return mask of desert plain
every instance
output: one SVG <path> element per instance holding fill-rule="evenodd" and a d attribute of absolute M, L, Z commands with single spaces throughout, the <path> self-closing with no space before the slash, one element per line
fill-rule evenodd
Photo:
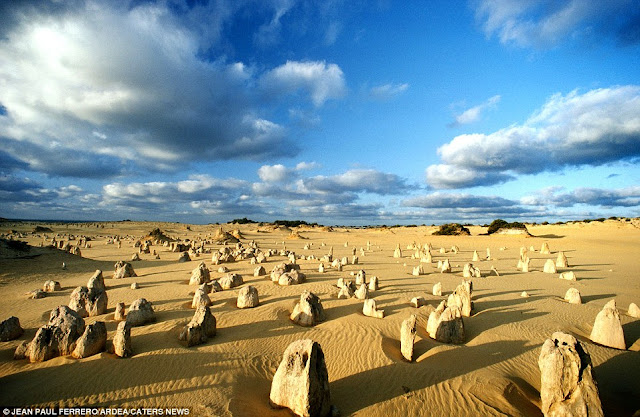
<path fill-rule="evenodd" d="M 591 357 L 605 415 L 620 416 L 640 414 L 640 320 L 627 314 L 629 303 L 640 303 L 639 257 L 640 253 L 640 220 L 612 219 L 601 222 L 576 222 L 554 225 L 527 225 L 530 235 L 485 235 L 486 227 L 470 226 L 471 236 L 435 236 L 435 226 L 372 228 L 275 227 L 255 224 L 192 225 L 153 222 L 57 223 L 3 223 L 0 232 L 34 246 L 25 254 L 3 248 L 0 260 L 0 320 L 16 315 L 26 332 L 17 339 L 0 343 L 0 404 L 14 406 L 189 407 L 192 416 L 290 416 L 290 410 L 270 408 L 269 395 L 272 380 L 286 347 L 297 339 L 311 339 L 322 345 L 328 372 L 332 403 L 343 416 L 541 416 L 539 356 L 543 342 L 558 330 L 577 337 Z M 66 355 L 37 363 L 12 358 L 19 343 L 32 340 L 38 328 L 47 323 L 51 309 L 68 304 L 71 291 L 86 282 L 98 268 L 103 271 L 109 299 L 107 313 L 85 319 L 86 324 L 104 320 L 111 340 L 118 324 L 114 317 L 115 303 L 144 298 L 152 302 L 157 321 L 131 329 L 133 356 L 122 359 L 107 351 L 79 360 Z M 217 321 L 217 334 L 203 345 L 187 347 L 177 336 L 193 315 L 191 302 L 196 286 L 188 285 L 192 270 L 204 260 L 214 279 L 224 276 L 212 262 L 212 254 L 225 245 L 210 240 L 221 226 L 226 231 L 239 229 L 244 246 L 253 240 L 261 250 L 293 251 L 307 282 L 284 287 L 270 281 L 269 271 L 289 258 L 275 254 L 262 263 L 268 275 L 255 277 L 249 258 L 222 264 L 258 289 L 260 306 L 239 310 L 235 304 L 240 287 L 211 293 L 211 310 Z M 472 316 L 464 317 L 465 343 L 456 345 L 437 342 L 426 334 L 428 314 L 461 283 L 463 266 L 471 261 L 475 249 L 482 259 L 473 263 L 483 275 L 473 279 Z M 205 252 L 179 264 L 179 254 L 162 245 L 150 246 L 159 255 L 140 254 L 141 260 L 131 262 L 138 277 L 112 279 L 115 261 L 129 261 L 138 250 L 133 244 L 157 227 L 174 239 L 205 242 Z M 363 316 L 361 299 L 338 299 L 337 279 L 352 279 L 360 269 L 379 279 L 380 287 L 369 295 L 385 313 L 382 319 Z M 596 315 L 612 298 L 616 301 L 624 332 L 626 350 L 614 349 L 591 342 L 589 337 Z M 318 295 L 326 313 L 326 320 L 310 328 L 297 325 L 288 318 L 303 289 Z M 404 361 L 400 352 L 400 323 L 414 313 L 418 319 L 413 362 Z M 70 236 L 91 238 L 78 256 L 47 246 L 53 237 L 66 241 Z M 318 272 L 319 260 L 333 247 L 334 258 L 358 256 L 358 264 L 347 263 L 340 272 L 325 262 L 326 272 Z M 421 264 L 411 247 L 432 244 L 433 263 L 422 263 L 423 274 L 413 275 L 413 268 Z M 25 293 L 40 288 L 46 280 L 60 281 L 62 289 L 39 299 L 29 299 Z M 546 259 L 555 259 L 559 250 L 567 255 L 569 266 L 551 274 L 542 272 Z M 529 249 L 530 273 L 516 269 L 521 247 Z M 582 305 L 568 304 L 562 297 L 571 286 L 580 290 Z M 440 273 L 435 264 L 448 258 L 452 266 L 451 273 Z M 420 295 L 428 304 L 416 309 L 409 300 Z M 558 279 L 563 271 L 574 271 L 577 281 Z M 432 286 L 441 281 L 442 296 L 432 296 Z M 51 232 L 33 233 L 36 225 L 51 228 Z M 402 250 L 402 258 L 393 258 L 397 244 Z M 123 245 L 106 244 L 118 235 Z M 552 253 L 539 253 L 545 241 Z M 493 266 L 500 276 L 488 275 Z"/>

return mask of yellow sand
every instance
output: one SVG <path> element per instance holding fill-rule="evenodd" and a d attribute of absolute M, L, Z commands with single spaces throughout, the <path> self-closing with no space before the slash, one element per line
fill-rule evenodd
<path fill-rule="evenodd" d="M 378 229 L 301 228 L 304 240 L 287 239 L 291 231 L 244 225 L 239 227 L 246 243 L 253 238 L 263 250 L 285 247 L 299 255 L 322 257 L 333 245 L 335 258 L 350 257 L 355 246 L 360 264 L 346 266 L 341 273 L 329 268 L 325 274 L 318 273 L 319 260 L 298 260 L 309 281 L 299 286 L 279 287 L 267 277 L 253 277 L 254 266 L 245 260 L 225 265 L 259 290 L 260 307 L 241 310 L 234 307 L 238 289 L 211 294 L 219 333 L 205 345 L 187 348 L 176 337 L 193 314 L 190 305 L 194 287 L 188 285 L 191 270 L 203 259 L 216 279 L 221 276 L 208 253 L 187 263 L 177 263 L 178 255 L 161 246 L 152 246 L 162 258 L 141 254 L 142 261 L 132 263 L 139 277 L 111 280 L 114 262 L 132 258 L 134 240 L 159 226 L 169 236 L 192 239 L 213 236 L 217 227 L 171 223 L 104 223 L 104 227 L 49 225 L 56 233 L 92 236 L 94 240 L 80 257 L 54 250 L 36 249 L 30 259 L 0 259 L 0 320 L 16 315 L 27 332 L 18 340 L 0 343 L 0 405 L 31 406 L 190 407 L 194 416 L 289 416 L 288 410 L 271 410 L 268 399 L 271 380 L 287 346 L 296 339 L 311 338 L 322 345 L 328 368 L 332 401 L 344 416 L 540 415 L 540 374 L 537 363 L 542 342 L 555 331 L 569 332 L 583 342 L 592 359 L 605 412 L 609 415 L 632 415 L 640 406 L 640 321 L 625 314 L 630 301 L 640 304 L 640 278 L 638 274 L 640 239 L 637 223 L 607 220 L 603 222 L 528 227 L 533 236 L 482 236 L 486 228 L 471 227 L 472 236 L 432 236 L 433 227 Z M 80 360 L 65 356 L 37 364 L 11 359 L 18 342 L 32 339 L 38 327 L 46 323 L 50 310 L 69 301 L 71 290 L 85 283 L 96 269 L 103 269 L 109 297 L 109 313 L 85 319 L 86 323 L 105 320 L 111 338 L 118 324 L 113 319 L 114 304 L 144 297 L 153 303 L 158 322 L 131 330 L 134 356 L 123 360 L 107 353 Z M 412 297 L 423 296 L 434 307 L 460 283 L 464 264 L 471 261 L 474 249 L 483 257 L 489 247 L 493 260 L 476 262 L 485 276 L 494 265 L 502 276 L 473 279 L 473 317 L 465 318 L 466 344 L 448 346 L 429 339 L 425 329 L 430 305 L 415 309 L 408 303 Z M 362 316 L 362 300 L 337 300 L 336 280 L 360 269 L 379 277 L 381 289 L 371 294 L 385 313 L 384 320 Z M 593 344 L 587 339 L 597 313 L 613 297 L 618 305 L 629 351 L 620 351 Z M 320 296 L 328 320 L 312 328 L 301 328 L 287 318 L 304 288 Z M 419 315 L 414 364 L 402 361 L 399 349 L 400 323 L 411 314 Z M 579 280 L 574 283 L 559 279 L 557 274 L 543 274 L 543 262 L 563 250 Z M 411 276 L 413 267 L 419 264 L 406 245 L 432 243 L 434 264 L 424 265 L 425 276 Z M 60 281 L 64 289 L 43 299 L 26 299 L 25 292 L 38 288 L 48 279 Z M 516 270 L 520 246 L 536 247 L 530 254 L 532 272 L 523 273 Z M 571 285 L 579 289 L 584 305 L 571 305 L 561 299 Z M 30 232 L 36 224 L 4 224 L 0 230 Z M 435 267 L 438 260 L 450 258 L 452 274 L 440 274 Z M 126 236 L 121 249 L 105 243 L 108 236 Z M 263 265 L 268 271 L 287 258 L 276 255 Z M 435 282 L 443 282 L 443 298 L 430 295 Z M 36 246 L 43 237 L 29 234 L 23 239 Z M 543 241 L 549 243 L 551 255 L 538 254 Z M 461 252 L 440 254 L 440 246 L 449 249 L 456 244 Z M 392 258 L 397 243 L 403 250 L 403 259 Z M 360 253 L 369 240 L 372 245 L 364 257 Z M 131 282 L 140 284 L 140 290 L 130 290 Z M 228 232 L 238 226 L 224 225 Z M 519 297 L 525 290 L 531 297 Z"/>

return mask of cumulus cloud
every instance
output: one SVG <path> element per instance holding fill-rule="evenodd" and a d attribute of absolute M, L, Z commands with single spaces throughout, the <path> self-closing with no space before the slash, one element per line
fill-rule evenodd
<path fill-rule="evenodd" d="M 270 96 L 295 93 L 302 90 L 310 96 L 311 100 L 316 107 L 323 105 L 328 99 L 337 99 L 343 97 L 346 92 L 346 85 L 343 72 L 337 64 L 328 64 L 324 61 L 307 61 L 303 62 L 293 61 L 287 61 L 286 63 L 264 74 L 260 80 L 261 87 L 266 94 Z"/>
<path fill-rule="evenodd" d="M 633 160 L 640 156 L 640 86 L 631 85 L 592 90 L 582 94 L 575 90 L 567 95 L 555 94 L 540 109 L 521 125 L 513 125 L 490 134 L 461 134 L 437 150 L 443 163 L 427 167 L 427 182 L 437 188 L 459 188 L 500 183 L 513 178 L 513 174 L 533 174 L 545 171 L 557 171 L 569 166 L 596 166 L 618 161 Z"/>
<path fill-rule="evenodd" d="M 475 9 L 476 18 L 481 24 L 487 36 L 497 36 L 501 43 L 523 47 L 532 47 L 540 49 L 550 48 L 567 39 L 586 37 L 594 30 L 609 35 L 623 44 L 635 43 L 640 41 L 637 31 L 637 21 L 640 13 L 635 2 L 628 0 L 612 0 L 607 2 L 606 7 L 599 3 L 588 0 L 535 0 L 518 2 L 507 0 L 477 0 L 472 3 Z"/>
<path fill-rule="evenodd" d="M 381 85 L 372 87 L 369 91 L 369 97 L 378 100 L 388 100 L 397 96 L 405 92 L 409 88 L 409 84 L 405 83 L 398 84 L 389 83 Z"/>
<path fill-rule="evenodd" d="M 429 166 L 426 170 L 426 181 L 432 187 L 438 189 L 455 189 L 503 183 L 515 179 L 513 175 L 497 172 L 484 172 L 477 170 L 446 164 L 437 164 Z"/>
<path fill-rule="evenodd" d="M 595 206 L 600 206 L 605 208 L 618 207 L 635 207 L 640 206 L 640 186 L 634 186 L 618 189 L 608 189 L 581 187 L 569 192 L 562 193 L 562 187 L 552 187 L 541 190 L 535 194 L 526 196 L 520 199 L 521 204 L 530 206 L 549 205 L 561 207 L 570 207 L 580 204 Z"/>
<path fill-rule="evenodd" d="M 329 192 L 365 192 L 383 195 L 392 194 L 399 194 L 407 191 L 409 187 L 404 179 L 394 174 L 385 173 L 372 169 L 354 169 L 338 175 L 330 176 L 317 176 L 305 179 L 302 184 L 305 189 L 314 191 Z"/>
<path fill-rule="evenodd" d="M 173 182 L 159 182 L 131 183 L 127 184 L 121 183 L 111 183 L 103 186 L 103 199 L 106 204 L 118 204 L 122 205 L 133 204 L 152 204 L 157 205 L 188 201 L 207 200 L 214 196 L 222 200 L 232 194 L 240 194 L 248 188 L 250 184 L 245 181 L 232 178 L 226 179 L 220 179 L 204 175 L 191 175 L 188 180 Z"/>
<path fill-rule="evenodd" d="M 289 168 L 281 164 L 271 165 L 264 165 L 259 168 L 257 172 L 260 179 L 265 182 L 280 182 L 289 181 L 298 176 L 298 172 L 317 168 L 318 164 L 314 162 L 303 162 L 298 163 L 294 168 Z"/>
<path fill-rule="evenodd" d="M 287 180 L 291 175 L 293 170 L 286 168 L 284 165 L 279 164 L 275 165 L 264 165 L 258 169 L 258 174 L 261 180 L 267 182 L 279 182 Z"/>
<path fill-rule="evenodd" d="M 305 62 L 290 61 L 261 75 L 241 62 L 213 58 L 203 59 L 202 50 L 220 36 L 213 33 L 203 37 L 201 24 L 188 25 L 193 11 L 203 9 L 200 5 L 187 8 L 178 16 L 164 3 L 145 2 L 128 8 L 101 2 L 76 2 L 73 7 L 16 7 L 20 12 L 10 13 L 10 24 L 2 29 L 0 40 L 0 102 L 0 134 L 3 150 L 33 170 L 53 175 L 105 177 L 123 174 L 134 168 L 165 170 L 181 168 L 188 162 L 233 159 L 263 160 L 274 156 L 291 157 L 300 152 L 285 125 L 261 116 L 263 92 L 268 89 L 270 99 L 285 97 L 299 90 L 305 92 L 316 107 L 331 99 L 341 97 L 346 91 L 343 71 L 335 64 L 311 61 Z M 216 10 L 220 12 L 212 26 L 219 25 L 233 11 L 211 4 L 208 16 Z M 95 169 L 91 170 L 90 161 L 95 161 Z"/>
<path fill-rule="evenodd" d="M 496 196 L 479 196 L 468 194 L 457 194 L 449 193 L 435 192 L 430 194 L 403 200 L 402 205 L 408 207 L 433 208 L 504 208 L 513 206 L 519 203 L 515 201 Z"/>
<path fill-rule="evenodd" d="M 484 112 L 489 109 L 495 108 L 501 99 L 501 95 L 495 95 L 484 102 L 476 106 L 467 109 L 455 117 L 455 122 L 450 125 L 456 127 L 457 126 L 469 124 L 476 122 L 480 120 Z"/>
<path fill-rule="evenodd" d="M 56 200 L 62 200 L 82 195 L 83 191 L 81 188 L 73 184 L 66 186 L 54 188 L 46 188 L 40 183 L 29 178 L 24 178 L 11 175 L 0 175 L 0 202 L 9 203 L 25 203 L 27 202 L 40 203 L 50 202 Z"/>

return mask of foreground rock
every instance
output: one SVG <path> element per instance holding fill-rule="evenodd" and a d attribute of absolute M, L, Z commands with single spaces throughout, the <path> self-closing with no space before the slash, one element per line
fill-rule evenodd
<path fill-rule="evenodd" d="M 285 351 L 281 362 L 275 374 L 271 385 L 270 400 L 271 405 L 278 408 L 287 408 L 297 415 L 305 417 L 317 416 L 321 417 L 328 416 L 331 410 L 330 399 L 330 393 L 327 370 L 323 352 L 319 344 L 309 339 L 295 341 L 290 344 Z"/>
<path fill-rule="evenodd" d="M 580 343 L 573 336 L 559 332 L 556 332 L 548 339 L 543 344 L 538 363 L 541 374 L 541 387 L 540 391 L 542 403 L 541 410 L 545 416 L 570 416 L 599 417 L 604 415 L 599 397 L 598 388 L 593 373 L 591 359 Z"/>
<path fill-rule="evenodd" d="M 62 356 L 71 354 L 75 348 L 76 342 L 82 335 L 85 329 L 85 324 L 83 319 L 78 313 L 67 306 L 59 306 L 51 312 L 48 324 L 39 328 L 33 339 L 29 344 L 24 356 L 29 358 L 30 362 L 41 362 L 58 356 Z"/>
<path fill-rule="evenodd" d="M 627 313 L 630 316 L 636 318 L 640 318 L 640 308 L 634 303 L 630 303 Z"/>
<path fill-rule="evenodd" d="M 192 319 L 183 329 L 179 336 L 179 340 L 186 341 L 188 347 L 201 344 L 207 342 L 208 338 L 215 336 L 216 332 L 216 320 L 208 306 L 199 306 Z"/>
<path fill-rule="evenodd" d="M 319 297 L 307 290 L 305 290 L 300 297 L 300 301 L 295 306 L 290 318 L 294 322 L 302 326 L 309 327 L 325 320 L 325 313 Z"/>
<path fill-rule="evenodd" d="M 456 305 L 447 305 L 446 301 L 442 301 L 436 309 L 430 314 L 427 325 L 427 331 L 430 337 L 440 342 L 459 344 L 464 343 L 465 339 L 464 325 L 460 308 Z"/>
<path fill-rule="evenodd" d="M 81 337 L 77 341 L 76 346 L 72 354 L 72 356 L 79 359 L 89 357 L 105 350 L 107 339 L 107 331 L 105 322 L 101 321 L 86 326 L 85 330 Z"/>
<path fill-rule="evenodd" d="M 141 298 L 132 302 L 127 313 L 126 318 L 126 322 L 129 326 L 134 327 L 143 325 L 150 322 L 154 322 L 156 320 L 154 311 L 152 307 L 152 303 L 143 298 Z"/>
<path fill-rule="evenodd" d="M 596 317 L 590 337 L 591 340 L 596 343 L 613 348 L 625 350 L 626 348 L 623 330 L 620 319 L 619 313 L 616 307 L 615 300 L 610 300 L 603 308 Z"/>
<path fill-rule="evenodd" d="M 413 358 L 414 343 L 416 334 L 416 315 L 411 315 L 410 317 L 402 322 L 401 329 L 401 335 L 400 339 L 401 343 L 401 352 L 403 356 L 407 361 L 411 362 Z"/>
<path fill-rule="evenodd" d="M 12 316 L 0 323 L 0 341 L 4 342 L 7 341 L 14 340 L 20 337 L 24 332 L 23 328 L 21 326 L 18 317 Z"/>

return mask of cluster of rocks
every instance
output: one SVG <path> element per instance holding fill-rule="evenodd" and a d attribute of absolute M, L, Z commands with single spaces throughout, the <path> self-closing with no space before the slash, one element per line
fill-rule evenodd
<path fill-rule="evenodd" d="M 48 323 L 38 329 L 33 339 L 29 342 L 23 341 L 18 347 L 14 355 L 15 360 L 28 358 L 30 362 L 42 362 L 58 356 L 71 355 L 76 358 L 83 358 L 97 354 L 105 350 L 107 339 L 106 323 L 101 320 L 86 326 L 84 320 L 77 312 L 66 306 L 61 306 L 51 311 Z"/>
<path fill-rule="evenodd" d="M 280 263 L 274 267 L 270 274 L 271 282 L 277 283 L 282 286 L 296 285 L 304 283 L 306 280 L 306 275 L 300 271 L 300 265 L 293 263 Z"/>

